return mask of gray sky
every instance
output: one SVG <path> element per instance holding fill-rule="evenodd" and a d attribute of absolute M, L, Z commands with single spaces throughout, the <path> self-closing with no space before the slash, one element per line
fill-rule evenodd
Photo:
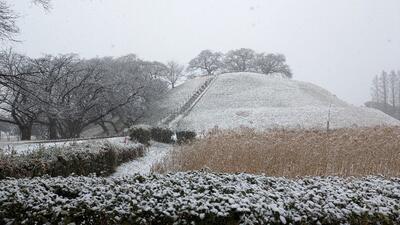
<path fill-rule="evenodd" d="M 165 62 L 171 59 L 186 63 L 204 49 L 223 51 L 242 47 L 251 48 L 259 52 L 277 53 L 284 53 L 294 73 L 294 79 L 312 82 L 325 88 L 352 104 L 361 105 L 370 98 L 370 85 L 373 76 L 383 70 L 400 69 L 400 0 L 394 0 L 301 0 L 277 0 L 273 1 L 261 0 L 158 0 L 53 0 L 53 9 L 49 12 L 45 12 L 41 9 L 30 4 L 28 0 L 8 0 L 22 16 L 18 23 L 22 31 L 18 38 L 24 42 L 13 45 L 17 50 L 34 57 L 47 53 L 55 54 L 62 53 L 78 53 L 85 58 L 99 56 L 119 56 L 130 53 L 134 53 L 145 59 Z"/>

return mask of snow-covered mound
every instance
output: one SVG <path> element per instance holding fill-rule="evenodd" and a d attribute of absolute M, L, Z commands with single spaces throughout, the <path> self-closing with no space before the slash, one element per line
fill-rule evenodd
<path fill-rule="evenodd" d="M 357 126 L 400 125 L 399 121 L 379 111 L 373 109 L 353 106 L 341 100 L 326 90 L 313 84 L 279 77 L 253 73 L 228 73 L 219 76 L 192 110 L 176 124 L 178 129 L 186 129 L 199 131 L 211 129 L 216 126 L 220 128 L 237 128 L 243 126 L 260 129 L 277 128 L 325 128 L 330 113 L 330 127 L 335 128 Z M 190 87 L 195 81 L 180 86 L 180 91 Z M 170 100 L 161 103 L 161 109 L 172 104 Z M 173 91 L 173 95 L 166 97 L 170 99 L 177 98 L 178 93 Z"/>

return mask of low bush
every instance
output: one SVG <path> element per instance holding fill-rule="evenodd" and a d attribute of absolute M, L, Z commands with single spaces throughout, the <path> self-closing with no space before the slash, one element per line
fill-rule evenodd
<path fill-rule="evenodd" d="M 136 141 L 145 145 L 148 146 L 150 145 L 151 135 L 151 128 L 150 126 L 142 125 L 136 125 L 138 126 L 134 126 L 129 129 L 129 135 L 132 141 Z"/>
<path fill-rule="evenodd" d="M 174 141 L 172 138 L 174 134 L 174 132 L 167 128 L 155 127 L 151 129 L 151 139 L 158 142 L 170 144 L 175 142 Z"/>
<path fill-rule="evenodd" d="M 91 143 L 85 143 L 59 147 L 42 148 L 25 154 L 0 154 L 0 180 L 9 177 L 19 178 L 28 177 L 32 177 L 45 175 L 56 176 L 68 176 L 72 174 L 83 175 L 88 175 L 92 173 L 99 175 L 108 175 L 114 172 L 116 167 L 122 163 L 144 155 L 144 146 L 140 144 L 117 145 L 107 142 L 98 143 L 95 142 Z"/>
<path fill-rule="evenodd" d="M 195 140 L 196 136 L 196 132 L 190 131 L 179 131 L 177 132 L 176 133 L 177 143 L 180 144 L 182 144 L 190 142 L 194 140 Z"/>
<path fill-rule="evenodd" d="M 0 224 L 125 224 L 157 225 L 190 224 L 210 225 L 255 224 L 287 224 L 300 225 L 309 224 L 316 225 L 351 224 L 355 225 L 376 224 L 394 225 L 400 223 L 400 180 L 380 177 L 356 178 L 341 178 L 335 177 L 291 179 L 266 177 L 266 176 L 242 174 L 218 174 L 197 172 L 162 175 L 135 176 L 119 178 L 84 177 L 16 179 L 0 181 Z"/>
<path fill-rule="evenodd" d="M 151 139 L 157 142 L 171 144 L 175 143 L 182 144 L 187 143 L 194 140 L 196 137 L 196 133 L 192 131 L 179 131 L 175 133 L 168 128 L 158 127 L 152 127 L 148 125 L 137 125 L 130 127 L 128 132 L 131 140 L 136 141 L 145 145 L 149 147 Z"/>

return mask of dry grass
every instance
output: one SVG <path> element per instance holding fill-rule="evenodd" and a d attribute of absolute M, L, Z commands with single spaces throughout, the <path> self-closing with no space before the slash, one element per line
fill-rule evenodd
<path fill-rule="evenodd" d="M 400 127 L 376 127 L 374 128 L 351 128 L 334 130 L 328 133 L 323 131 L 309 130 L 291 131 L 277 130 L 266 132 L 259 132 L 248 129 L 243 129 L 239 131 L 215 131 L 190 144 L 176 147 L 169 156 L 151 168 L 156 172 L 168 172 L 196 170 L 206 168 L 216 172 L 226 172 L 231 173 L 242 172 L 258 174 L 264 173 L 269 176 L 283 176 L 287 177 L 306 176 L 326 176 L 330 175 L 343 176 L 358 176 L 373 175 L 400 176 Z"/>

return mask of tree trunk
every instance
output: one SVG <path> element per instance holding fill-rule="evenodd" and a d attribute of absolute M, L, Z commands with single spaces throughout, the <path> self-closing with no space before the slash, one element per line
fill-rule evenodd
<path fill-rule="evenodd" d="M 19 126 L 19 128 L 21 135 L 21 140 L 31 140 L 32 129 L 32 125 L 29 125 L 25 126 Z"/>
<path fill-rule="evenodd" d="M 100 125 L 106 135 L 109 136 L 110 134 L 110 133 L 107 127 L 104 122 L 99 122 L 98 124 Z"/>
<path fill-rule="evenodd" d="M 109 122 L 113 127 L 113 128 L 115 132 L 115 133 L 119 133 L 119 132 L 118 128 L 115 123 L 111 122 Z"/>
<path fill-rule="evenodd" d="M 79 121 L 74 121 L 69 124 L 68 129 L 69 137 L 67 138 L 79 138 L 80 136 L 80 134 L 82 130 L 80 124 L 82 123 Z"/>
<path fill-rule="evenodd" d="M 50 140 L 58 139 L 57 129 L 57 125 L 55 120 L 49 118 L 49 123 L 48 127 L 49 137 Z"/>
<path fill-rule="evenodd" d="M 81 123 L 83 123 L 80 121 L 65 121 L 60 125 L 58 130 L 60 131 L 61 138 L 67 139 L 72 138 L 79 138 L 82 131 Z"/>

